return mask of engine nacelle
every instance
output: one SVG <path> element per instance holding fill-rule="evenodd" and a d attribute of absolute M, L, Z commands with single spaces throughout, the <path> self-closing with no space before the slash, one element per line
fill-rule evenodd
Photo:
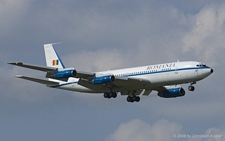
<path fill-rule="evenodd" d="M 46 77 L 49 78 L 61 79 L 64 78 L 75 77 L 76 75 L 76 70 L 72 69 L 73 70 L 67 70 L 59 71 L 51 72 L 47 72 Z"/>
<path fill-rule="evenodd" d="M 96 77 L 91 81 L 95 84 L 102 84 L 107 83 L 114 82 L 115 78 L 114 75 L 109 75 L 107 76 Z"/>
<path fill-rule="evenodd" d="M 180 97 L 185 95 L 185 90 L 181 87 L 176 87 L 172 88 L 169 88 L 158 93 L 158 96 L 165 98 L 171 98 Z"/>

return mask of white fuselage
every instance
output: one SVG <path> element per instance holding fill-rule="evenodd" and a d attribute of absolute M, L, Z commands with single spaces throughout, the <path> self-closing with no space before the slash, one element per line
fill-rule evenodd
<path fill-rule="evenodd" d="M 176 62 L 161 64 L 153 65 L 138 67 L 122 69 L 115 70 L 111 70 L 99 72 L 95 72 L 96 76 L 113 75 L 116 77 L 124 77 L 142 79 L 151 81 L 149 85 L 147 85 L 141 86 L 137 84 L 138 85 L 131 85 L 130 89 L 132 90 L 139 89 L 152 89 L 163 86 L 169 85 L 173 85 L 196 82 L 205 78 L 211 74 L 213 70 L 209 67 L 205 65 L 200 62 L 189 61 L 187 62 Z M 64 89 L 74 91 L 92 93 L 100 93 L 106 91 L 106 88 L 105 88 L 101 86 L 100 85 L 98 90 L 94 90 L 89 88 L 87 88 L 78 84 L 79 79 L 75 78 L 70 78 L 68 82 L 64 82 L 62 81 L 56 88 Z M 114 91 L 123 91 L 123 89 L 121 88 L 115 88 Z"/>

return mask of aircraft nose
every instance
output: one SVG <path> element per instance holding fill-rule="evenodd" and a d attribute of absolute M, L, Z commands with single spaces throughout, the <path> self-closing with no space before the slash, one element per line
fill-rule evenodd
<path fill-rule="evenodd" d="M 213 69 L 211 69 L 211 73 L 213 73 Z"/>

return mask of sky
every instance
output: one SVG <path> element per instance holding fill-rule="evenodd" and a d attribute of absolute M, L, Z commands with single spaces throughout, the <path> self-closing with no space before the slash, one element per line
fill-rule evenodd
<path fill-rule="evenodd" d="M 1 0 L 0 5 L 0 81 L 0 141 L 40 141 L 83 140 L 106 141 L 144 141 L 148 140 L 159 141 L 225 141 L 225 104 L 224 83 L 225 23 L 225 0 L 191 0 L 187 1 L 167 0 L 142 0 L 138 1 L 132 0 L 107 0 L 103 1 L 97 0 L 88 1 L 70 0 L 63 1 L 57 0 L 53 1 L 49 0 L 44 1 L 32 0 Z M 31 64 L 45 65 L 43 45 L 47 43 L 54 43 L 61 42 L 54 46 L 66 66 L 75 68 L 81 71 L 96 71 L 132 67 L 178 61 L 198 61 L 203 62 L 214 69 L 214 73 L 195 85 L 196 90 L 190 93 L 187 89 L 189 84 L 181 86 L 187 91 L 184 97 L 169 99 L 160 98 L 154 91 L 149 97 L 141 96 L 140 103 L 128 103 L 125 96 L 119 96 L 115 99 L 105 99 L 102 94 L 90 94 L 73 92 L 48 88 L 42 85 L 13 77 L 18 74 L 42 78 L 46 77 L 44 73 L 8 65 L 7 62 L 20 61 Z"/>

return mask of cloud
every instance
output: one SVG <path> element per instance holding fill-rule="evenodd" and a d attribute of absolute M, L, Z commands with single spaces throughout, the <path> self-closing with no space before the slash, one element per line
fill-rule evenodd
<path fill-rule="evenodd" d="M 166 120 L 159 120 L 155 122 L 152 126 L 149 124 L 139 119 L 135 119 L 126 123 L 122 123 L 115 132 L 108 137 L 105 141 L 148 141 L 146 140 L 160 141 L 164 140 L 165 141 L 174 141 L 175 139 L 173 136 L 173 134 L 177 134 L 181 132 L 181 130 L 182 126 L 179 124 L 174 122 L 170 122 Z"/>
<path fill-rule="evenodd" d="M 191 141 L 224 141 L 225 137 L 225 130 L 224 130 L 220 128 L 209 128 L 204 132 L 202 134 L 192 133 L 191 135 L 191 131 L 190 131 L 186 133 L 182 130 L 182 125 L 178 123 L 174 122 L 170 122 L 166 120 L 159 120 L 154 123 L 151 125 L 139 119 L 135 119 L 128 122 L 120 124 L 120 125 L 116 130 L 115 132 L 105 139 L 105 141 L 145 141 L 149 140 L 158 141 L 178 141 L 182 139 L 182 140 Z"/>
<path fill-rule="evenodd" d="M 184 138 L 188 140 L 185 141 L 224 141 L 225 139 L 225 130 L 224 130 L 220 128 L 217 128 L 213 127 L 215 128 L 210 128 L 206 130 L 203 134 L 183 134 L 187 136 Z"/>
<path fill-rule="evenodd" d="M 124 55 L 123 57 L 127 56 L 132 60 L 132 64 L 136 63 L 135 65 L 141 62 L 144 64 L 157 63 L 167 59 L 174 60 L 178 59 L 177 55 L 180 53 L 180 40 L 182 33 L 180 29 L 186 24 L 186 18 L 183 13 L 175 8 L 175 7 L 164 4 L 156 4 L 153 2 L 149 2 L 145 4 L 139 4 L 132 2 L 128 4 L 134 7 L 132 10 L 124 10 L 124 7 L 118 6 L 115 11 L 115 5 L 122 5 L 127 7 L 127 3 L 122 3 L 119 1 L 102 2 L 98 1 L 89 7 L 85 4 L 82 11 L 79 7 L 80 3 L 67 4 L 58 1 L 53 4 L 49 4 L 50 6 L 43 6 L 42 10 L 37 11 L 34 15 L 35 18 L 31 18 L 33 29 L 38 28 L 38 30 L 42 31 L 40 38 L 44 36 L 51 36 L 54 40 L 54 38 L 68 42 L 72 42 L 73 48 L 69 47 L 71 52 L 81 52 L 85 49 L 90 50 L 98 50 L 105 49 L 112 50 L 116 49 Z M 72 5 L 77 8 L 71 8 Z M 147 61 L 152 59 L 152 62 Z M 158 56 L 165 56 L 163 58 Z M 157 8 L 154 7 L 161 7 Z"/>
<path fill-rule="evenodd" d="M 224 141 L 225 139 L 225 130 L 223 130 L 219 128 L 209 128 L 205 133 L 205 135 L 209 135 L 209 139 L 208 137 L 206 141 Z"/>
<path fill-rule="evenodd" d="M 225 5 L 224 3 L 220 5 L 210 4 L 212 5 L 206 5 L 202 10 L 201 8 L 200 12 L 193 16 L 192 15 L 192 20 L 194 24 L 192 24 L 190 31 L 184 36 L 182 40 L 183 44 L 183 51 L 186 52 L 193 52 L 199 57 L 208 61 L 213 62 L 215 61 L 215 56 L 219 54 L 220 51 L 224 51 L 224 47 L 225 41 L 224 42 L 225 34 Z"/>
<path fill-rule="evenodd" d="M 121 67 L 122 67 L 122 64 L 124 64 L 123 55 L 116 49 L 102 49 L 104 50 L 89 51 L 85 51 L 87 50 L 78 53 L 72 54 L 70 54 L 65 57 L 63 57 L 63 61 L 65 62 L 68 67 L 73 67 L 79 70 L 88 71 L 99 71 L 116 68 Z"/>

